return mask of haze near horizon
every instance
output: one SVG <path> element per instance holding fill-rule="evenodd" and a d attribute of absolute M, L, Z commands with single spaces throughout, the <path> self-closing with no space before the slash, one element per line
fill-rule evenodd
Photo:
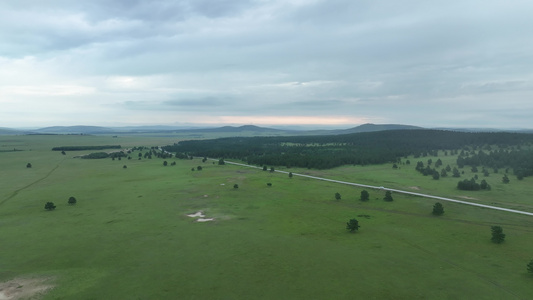
<path fill-rule="evenodd" d="M 27 1 L 0 2 L 0 127 L 12 128 L 81 125 L 109 126 L 150 125 L 202 125 L 313 126 L 348 128 L 366 123 L 387 124 L 404 124 L 427 127 L 533 128 L 530 115 L 533 110 L 533 42 L 527 29 L 533 27 L 533 2 L 515 0 L 504 2 L 470 0 L 462 1 L 323 1 L 319 0 L 267 1 L 228 0 L 174 1 Z"/>

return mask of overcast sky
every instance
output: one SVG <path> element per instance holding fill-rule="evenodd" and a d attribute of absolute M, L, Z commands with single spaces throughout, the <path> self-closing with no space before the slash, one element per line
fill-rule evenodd
<path fill-rule="evenodd" d="M 199 0 L 181 1 L 159 0 L 15 0 L 0 0 L 0 127 L 40 127 L 56 125 L 90 125 L 113 126 L 131 125 L 230 124 L 281 125 L 315 124 L 345 128 L 365 123 L 391 123 L 424 126 L 533 128 L 533 1 L 451 0 L 386 0 Z"/>

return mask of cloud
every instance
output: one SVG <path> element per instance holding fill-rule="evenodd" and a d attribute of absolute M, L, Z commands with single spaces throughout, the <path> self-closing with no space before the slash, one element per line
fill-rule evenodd
<path fill-rule="evenodd" d="M 70 115 L 76 115 L 73 109 L 99 111 L 87 118 L 72 118 L 70 122 L 94 124 L 117 122 L 172 123 L 174 119 L 212 119 L 216 117 L 284 117 L 306 117 L 335 116 L 377 120 L 426 126 L 450 120 L 451 124 L 487 126 L 484 114 L 506 126 L 516 123 L 527 124 L 529 120 L 510 117 L 512 110 L 502 110 L 502 99 L 515 106 L 518 117 L 532 94 L 533 42 L 525 29 L 533 26 L 533 2 L 514 0 L 504 3 L 476 0 L 423 2 L 419 1 L 277 0 L 194 0 L 74 1 L 62 0 L 40 1 L 0 1 L 0 102 L 9 102 L 0 118 L 0 126 L 26 125 L 11 116 L 23 110 L 30 116 L 49 114 L 51 118 L 35 118 L 36 122 L 59 120 L 68 124 L 69 118 L 45 107 L 30 109 L 35 101 L 71 101 Z M 469 107 L 486 107 L 484 111 L 476 114 L 456 109 L 461 101 Z M 441 116 L 445 112 L 455 117 Z"/>

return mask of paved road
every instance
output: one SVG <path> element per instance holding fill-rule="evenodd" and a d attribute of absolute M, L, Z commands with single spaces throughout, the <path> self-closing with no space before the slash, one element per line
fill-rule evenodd
<path fill-rule="evenodd" d="M 533 213 L 529 212 L 505 208 L 495 206 L 487 205 L 465 201 L 442 197 L 419 193 L 388 188 L 368 185 L 336 180 L 319 177 L 296 173 L 291 173 L 295 176 L 297 176 L 309 178 L 318 180 L 331 182 L 348 185 L 380 190 L 388 191 L 405 194 L 428 198 L 457 203 L 474 206 L 503 211 L 520 214 L 533 216 Z M 252 168 L 261 169 L 260 167 L 228 161 L 225 160 L 225 163 L 235 165 Z M 275 172 L 287 174 L 290 172 L 285 171 L 275 170 Z"/>

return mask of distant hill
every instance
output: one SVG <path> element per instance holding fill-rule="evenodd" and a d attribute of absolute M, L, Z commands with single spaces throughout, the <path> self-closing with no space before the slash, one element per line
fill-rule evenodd
<path fill-rule="evenodd" d="M 227 126 L 212 128 L 193 129 L 185 130 L 181 130 L 184 131 L 190 131 L 195 132 L 193 131 L 210 132 L 223 132 L 227 133 L 232 132 L 245 132 L 243 131 L 252 132 L 258 132 L 262 133 L 269 132 L 285 132 L 288 130 L 284 130 L 262 127 L 261 127 L 253 125 L 245 125 L 236 127 L 232 126 Z"/>
<path fill-rule="evenodd" d="M 54 126 L 31 130 L 24 129 L 0 128 L 0 135 L 27 134 L 125 134 L 147 134 L 182 135 L 186 137 L 203 138 L 242 136 L 291 136 L 300 135 L 304 136 L 317 135 L 335 135 L 393 130 L 418 130 L 426 128 L 411 125 L 393 124 L 375 124 L 367 123 L 353 128 L 343 129 L 304 130 L 302 126 L 300 129 L 280 129 L 256 126 L 255 125 L 208 127 L 192 127 L 161 125 L 137 126 L 115 127 L 85 126 L 81 125 L 75 126 Z M 434 129 L 461 132 L 508 132 L 533 133 L 532 129 L 517 129 L 513 130 L 478 128 L 450 128 L 432 128 Z"/>
<path fill-rule="evenodd" d="M 19 130 L 8 128 L 0 127 L 0 135 L 10 135 L 19 134 L 23 134 L 24 132 Z"/>
<path fill-rule="evenodd" d="M 391 130 L 406 130 L 425 129 L 417 126 L 408 125 L 394 124 L 376 124 L 368 123 L 359 126 L 343 130 L 336 131 L 336 134 L 347 134 L 352 133 L 371 132 Z"/>
<path fill-rule="evenodd" d="M 85 126 L 79 125 L 77 126 L 58 126 L 48 127 L 32 130 L 32 133 L 43 134 L 100 134 L 111 133 L 115 131 L 111 128 L 95 126 Z"/>

